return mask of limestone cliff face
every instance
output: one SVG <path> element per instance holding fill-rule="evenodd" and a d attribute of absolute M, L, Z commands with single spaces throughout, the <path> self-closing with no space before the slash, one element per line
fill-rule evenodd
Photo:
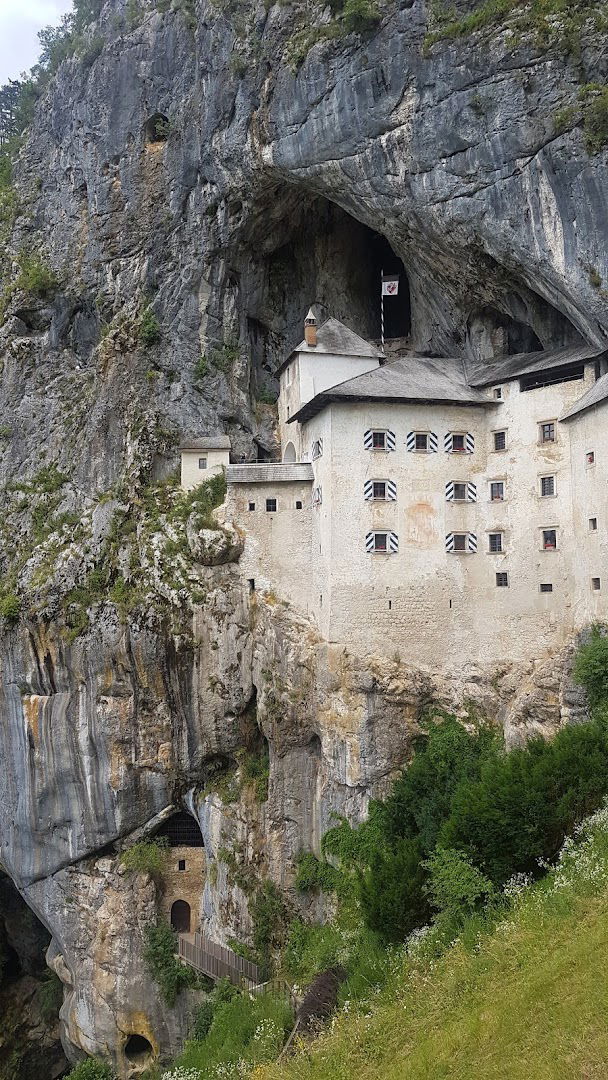
<path fill-rule="evenodd" d="M 162 510 L 159 484 L 176 465 L 175 444 L 182 436 L 227 431 L 238 456 L 275 448 L 272 409 L 262 401 L 284 349 L 299 339 L 302 319 L 312 300 L 368 336 L 376 336 L 378 263 L 386 236 L 408 272 L 414 346 L 436 353 L 481 354 L 498 328 L 517 349 L 584 339 L 601 344 L 608 333 L 608 304 L 594 274 L 608 281 L 606 154 L 588 155 L 579 129 L 558 135 L 554 114 L 577 97 L 579 82 L 597 81 L 608 73 L 606 42 L 585 32 L 577 61 L 502 29 L 478 38 L 421 49 L 429 15 L 423 0 L 387 5 L 377 31 L 319 42 L 294 71 L 294 32 L 325 24 L 331 15 L 319 5 L 195 6 L 196 18 L 147 3 L 133 26 L 121 0 L 108 0 L 84 58 L 65 61 L 42 100 L 15 171 L 21 206 L 10 251 L 41 250 L 61 282 L 56 295 L 42 300 L 14 290 L 0 334 L 0 454 L 2 571 L 21 597 L 21 621 L 3 626 L 0 660 L 0 838 L 2 862 L 53 936 L 51 963 L 65 984 L 63 1039 L 69 1056 L 100 1052 L 126 1077 L 140 1068 L 124 1055 L 129 1034 L 142 1034 L 162 1054 L 178 1046 L 188 1024 L 188 1003 L 168 1011 L 152 993 L 141 959 L 142 931 L 157 915 L 154 883 L 122 873 L 114 844 L 150 827 L 171 808 L 187 805 L 200 821 L 209 866 L 201 910 L 216 938 L 248 935 L 247 897 L 222 853 L 230 849 L 254 874 L 292 890 L 294 860 L 300 850 L 316 850 L 333 811 L 357 820 L 409 755 L 422 708 L 434 702 L 466 713 L 471 703 L 504 724 L 511 741 L 581 715 L 585 706 L 568 682 L 569 654 L 522 670 L 443 672 L 416 672 L 395 657 L 361 665 L 270 598 L 253 604 L 238 575 L 239 538 L 232 532 L 205 531 L 195 515 L 184 528 Z M 270 797 L 259 804 L 242 790 L 229 800 L 211 782 L 217 766 L 233 767 L 253 713 L 270 747 Z M 111 556 L 114 576 L 137 592 L 136 603 L 92 589 L 92 575 Z M 160 327 L 149 339 L 141 330 L 146 310 Z"/>

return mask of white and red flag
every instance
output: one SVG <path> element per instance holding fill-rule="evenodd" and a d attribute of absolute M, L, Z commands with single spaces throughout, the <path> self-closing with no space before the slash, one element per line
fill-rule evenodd
<path fill-rule="evenodd" d="M 398 276 L 387 276 L 382 278 L 382 296 L 395 296 L 398 294 L 399 278 Z"/>

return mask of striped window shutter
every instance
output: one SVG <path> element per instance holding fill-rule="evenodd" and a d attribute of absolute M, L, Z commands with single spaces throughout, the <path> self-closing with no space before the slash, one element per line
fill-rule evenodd
<path fill-rule="evenodd" d="M 454 481 L 448 481 L 445 486 L 445 497 L 447 501 L 452 501 L 454 497 Z"/>
<path fill-rule="evenodd" d="M 370 450 L 373 448 L 373 434 L 371 429 L 364 432 L 364 448 Z"/>
<path fill-rule="evenodd" d="M 470 433 L 466 433 L 465 438 L 465 444 L 466 452 L 470 454 L 474 452 L 474 436 Z"/>
<path fill-rule="evenodd" d="M 322 504 L 322 490 L 321 486 L 318 486 L 313 489 L 312 496 L 312 503 L 317 506 Z"/>
<path fill-rule="evenodd" d="M 388 553 L 397 553 L 399 546 L 398 536 L 394 531 L 389 531 L 387 534 L 387 549 Z M 373 553 L 375 549 L 375 538 L 376 532 L 372 531 L 366 535 L 365 546 L 367 553 Z M 380 531 L 384 532 L 384 530 L 376 530 Z"/>
<path fill-rule="evenodd" d="M 394 432 L 387 430 L 386 435 L 386 443 L 388 451 L 394 451 L 396 448 L 396 437 Z"/>
<path fill-rule="evenodd" d="M 438 439 L 437 434 L 433 432 L 429 432 L 429 446 L 430 452 L 436 453 L 438 450 Z"/>
<path fill-rule="evenodd" d="M 452 448 L 452 433 L 446 433 L 444 437 L 444 452 L 451 452 Z"/>
<path fill-rule="evenodd" d="M 364 483 L 364 499 L 368 501 L 373 499 L 373 480 L 369 480 Z"/>
<path fill-rule="evenodd" d="M 388 480 L 386 489 L 387 493 L 387 499 L 391 501 L 396 501 L 397 497 L 397 487 L 395 482 Z"/>
<path fill-rule="evenodd" d="M 449 552 L 454 550 L 454 533 L 447 533 L 445 540 L 445 549 Z"/>
<path fill-rule="evenodd" d="M 365 544 L 367 553 L 372 553 L 374 550 L 374 539 L 375 533 L 371 532 L 366 535 L 366 539 Z"/>
<path fill-rule="evenodd" d="M 476 534 L 472 533 L 467 533 L 467 544 L 469 552 L 477 552 L 477 538 Z"/>
<path fill-rule="evenodd" d="M 312 450 L 311 457 L 313 461 L 318 459 L 322 455 L 323 451 L 323 440 L 321 436 L 320 438 L 314 441 L 312 445 Z"/>
<path fill-rule="evenodd" d="M 415 449 L 415 441 L 416 433 L 412 431 L 413 432 L 408 432 L 406 439 L 406 450 L 409 452 L 413 452 Z"/>
<path fill-rule="evenodd" d="M 396 533 L 391 531 L 388 535 L 388 544 L 390 553 L 397 553 L 399 545 L 398 539 L 398 535 Z"/>
<path fill-rule="evenodd" d="M 475 484 L 467 481 L 467 500 L 470 502 L 477 502 L 477 489 Z"/>

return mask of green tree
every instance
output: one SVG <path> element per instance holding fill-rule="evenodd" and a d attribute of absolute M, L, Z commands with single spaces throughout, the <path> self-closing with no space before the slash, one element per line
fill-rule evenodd
<path fill-rule="evenodd" d="M 378 851 L 373 857 L 368 871 L 362 875 L 360 886 L 361 905 L 366 925 L 373 930 L 386 942 L 401 942 L 412 930 L 425 924 L 430 915 L 430 908 L 425 890 L 427 874 L 421 860 L 421 846 L 417 840 L 401 838 L 391 850 Z"/>

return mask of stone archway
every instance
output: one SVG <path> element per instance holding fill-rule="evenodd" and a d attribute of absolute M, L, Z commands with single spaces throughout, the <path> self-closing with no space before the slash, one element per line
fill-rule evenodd
<path fill-rule="evenodd" d="M 286 445 L 283 457 L 283 463 L 295 463 L 297 459 L 296 454 L 294 443 L 290 441 Z"/>
<path fill-rule="evenodd" d="M 191 909 L 189 904 L 185 900 L 178 899 L 172 904 L 171 911 L 171 925 L 176 932 L 181 933 L 190 933 L 191 925 Z"/>

